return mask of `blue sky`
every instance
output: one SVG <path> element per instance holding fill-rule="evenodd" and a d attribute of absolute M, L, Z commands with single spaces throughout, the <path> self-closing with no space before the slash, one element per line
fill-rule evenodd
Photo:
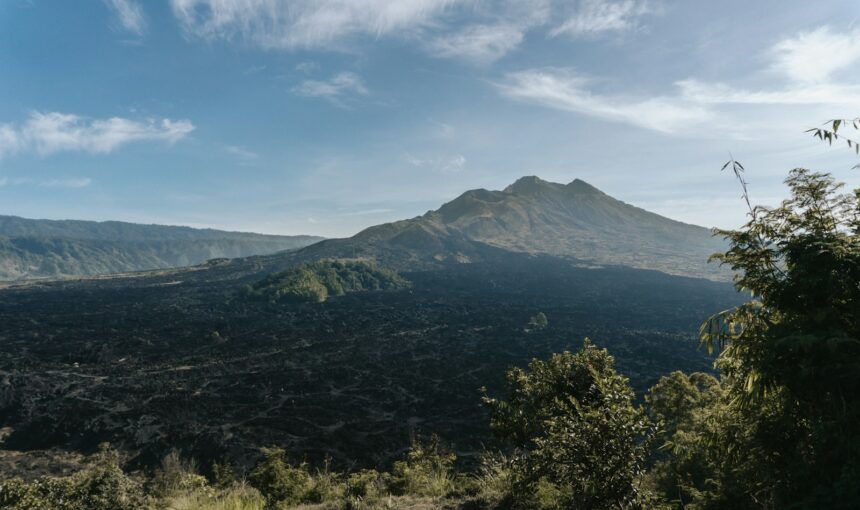
<path fill-rule="evenodd" d="M 580 177 L 618 198 L 677 219 L 707 226 L 737 226 L 745 213 L 734 181 L 718 170 L 731 152 L 747 166 L 753 201 L 772 204 L 785 194 L 780 180 L 796 165 L 826 170 L 855 186 L 860 184 L 854 153 L 816 143 L 803 130 L 831 118 L 860 116 L 860 4 L 856 0 L 811 2 L 768 1 L 554 0 L 79 0 L 3 0 L 0 4 L 0 213 L 42 218 L 112 219 L 288 234 L 349 235 L 369 225 L 422 214 L 470 188 L 501 189 L 520 176 L 533 174 L 562 183 Z"/>

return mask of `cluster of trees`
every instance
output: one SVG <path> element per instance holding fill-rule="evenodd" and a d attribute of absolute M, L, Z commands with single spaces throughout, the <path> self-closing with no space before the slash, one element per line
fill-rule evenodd
<path fill-rule="evenodd" d="M 28 483 L 18 479 L 0 481 L 0 508 L 11 510 L 266 510 L 316 507 L 322 509 L 353 509 L 400 508 L 418 504 L 428 506 L 445 499 L 456 500 L 466 492 L 479 494 L 475 479 L 454 473 L 455 455 L 445 450 L 434 435 L 427 442 L 415 441 L 404 459 L 395 463 L 389 472 L 368 469 L 347 473 L 331 471 L 328 467 L 313 470 L 306 462 L 290 463 L 284 450 L 276 448 L 264 449 L 262 458 L 244 478 L 238 480 L 229 464 L 213 464 L 209 478 L 200 475 L 194 462 L 185 460 L 174 451 L 164 458 L 160 467 L 148 476 L 125 474 L 121 468 L 119 454 L 104 443 L 87 469 L 68 477 L 44 477 Z"/>
<path fill-rule="evenodd" d="M 273 303 L 282 302 L 323 302 L 331 296 L 340 296 L 350 292 L 371 291 L 395 289 L 409 287 L 409 281 L 390 269 L 378 267 L 373 263 L 362 261 L 323 260 L 299 265 L 281 272 L 272 274 L 260 281 L 244 287 L 243 292 L 248 298 L 263 300 Z"/>

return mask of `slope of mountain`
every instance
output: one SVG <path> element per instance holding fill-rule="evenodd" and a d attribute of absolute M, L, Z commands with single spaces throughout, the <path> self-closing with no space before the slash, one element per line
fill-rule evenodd
<path fill-rule="evenodd" d="M 326 257 L 367 257 L 398 270 L 433 267 L 452 262 L 477 262 L 491 256 L 499 250 L 566 257 L 598 265 L 616 265 L 659 270 L 670 274 L 726 280 L 727 273 L 706 260 L 711 254 L 724 248 L 723 241 L 713 237 L 708 229 L 672 220 L 619 201 L 583 181 L 577 179 L 566 185 L 548 182 L 532 176 L 522 178 L 501 191 L 471 190 L 436 210 L 419 217 L 369 228 L 348 239 L 327 240 L 301 250 L 294 255 L 302 260 Z"/>
<path fill-rule="evenodd" d="M 126 451 L 138 466 L 154 466 L 173 447 L 206 464 L 225 459 L 247 469 L 262 446 L 281 446 L 295 458 L 353 468 L 388 466 L 416 434 L 437 433 L 467 456 L 492 440 L 478 389 L 500 390 L 506 369 L 561 351 L 578 349 L 585 336 L 608 348 L 640 394 L 668 371 L 707 371 L 714 360 L 697 348 L 696 327 L 709 315 L 744 301 L 729 283 L 667 274 L 711 275 L 704 260 L 721 246 L 706 229 L 673 221 L 617 201 L 579 180 L 565 186 L 525 177 L 502 191 L 474 190 L 420 217 L 370 228 L 349 239 L 326 240 L 295 251 L 235 259 L 197 266 L 113 277 L 0 284 L 0 429 L 9 433 L 0 443 L 0 452 L 89 451 L 104 440 Z M 299 263 L 328 258 L 374 258 L 381 267 L 399 270 L 410 285 L 396 285 L 385 292 L 346 292 L 334 299 L 280 300 L 276 293 L 320 285 L 327 272 L 300 269 L 336 267 L 331 261 L 301 267 Z M 547 316 L 547 328 L 535 329 L 529 323 L 539 313 Z M 275 293 L 276 299 L 253 299 L 256 290 Z M 115 230 L 106 237 L 132 236 Z M 89 239 L 89 247 L 110 241 Z"/>
<path fill-rule="evenodd" d="M 0 280 L 95 275 L 193 265 L 215 258 L 261 255 L 303 247 L 323 239 L 312 236 L 277 236 L 172 226 L 146 225 L 112 221 L 102 222 L 67 220 L 37 220 L 8 216 L 0 216 Z"/>

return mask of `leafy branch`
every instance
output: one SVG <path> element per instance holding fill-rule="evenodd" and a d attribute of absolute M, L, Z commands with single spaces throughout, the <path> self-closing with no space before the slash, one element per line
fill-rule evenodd
<path fill-rule="evenodd" d="M 830 145 L 835 141 L 841 140 L 845 141 L 849 149 L 855 150 L 855 154 L 860 154 L 860 142 L 839 133 L 840 128 L 847 126 L 852 128 L 856 131 L 860 131 L 860 117 L 851 119 L 833 119 L 824 123 L 825 128 L 811 128 L 805 131 L 826 142 Z M 854 169 L 860 167 L 860 165 L 855 165 Z"/>

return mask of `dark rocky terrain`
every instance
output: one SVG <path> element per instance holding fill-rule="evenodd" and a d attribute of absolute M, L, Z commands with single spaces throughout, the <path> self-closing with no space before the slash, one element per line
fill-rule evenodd
<path fill-rule="evenodd" d="M 728 284 L 627 268 L 588 269 L 557 258 L 510 255 L 487 262 L 404 274 L 414 285 L 406 290 L 349 294 L 320 303 L 283 305 L 239 299 L 235 289 L 267 272 L 274 257 L 249 259 L 209 267 L 170 271 L 133 278 L 111 278 L 19 286 L 0 291 L 0 427 L 9 427 L 3 449 L 90 451 L 99 441 L 108 440 L 135 455 L 137 463 L 152 464 L 170 447 L 180 447 L 201 460 L 225 456 L 238 463 L 248 462 L 262 445 L 282 445 L 295 455 L 317 460 L 330 454 L 337 464 L 383 465 L 409 443 L 410 434 L 436 432 L 465 452 L 475 451 L 490 440 L 478 387 L 498 388 L 506 368 L 566 349 L 577 349 L 586 335 L 609 349 L 640 392 L 669 370 L 708 370 L 711 361 L 697 348 L 694 333 L 698 323 L 710 313 L 740 300 Z M 526 333 L 529 318 L 539 311 L 548 315 L 549 327 Z"/>
<path fill-rule="evenodd" d="M 526 177 L 502 192 L 473 191 L 419 218 L 371 228 L 349 239 L 324 241 L 297 251 L 229 260 L 219 259 L 194 267 L 69 280 L 5 284 L 0 299 L 0 457 L 40 459 L 90 451 L 101 441 L 109 441 L 130 454 L 134 465 L 152 465 L 174 446 L 204 462 L 221 457 L 246 466 L 263 446 L 281 445 L 295 457 L 317 461 L 329 455 L 339 467 L 383 466 L 408 446 L 412 433 L 437 433 L 465 458 L 492 441 L 478 388 L 499 389 L 506 369 L 555 352 L 579 349 L 585 336 L 608 348 L 640 394 L 662 375 L 674 370 L 710 370 L 711 359 L 697 347 L 696 328 L 709 315 L 743 300 L 728 282 L 674 275 L 653 269 L 723 278 L 723 274 L 704 265 L 710 248 L 720 247 L 705 229 L 675 222 L 622 203 L 577 180 L 566 186 Z M 370 259 L 398 271 L 411 284 L 373 292 L 352 292 L 308 302 L 248 298 L 248 290 L 274 283 L 291 286 L 305 278 L 281 281 L 271 275 L 303 263 L 328 257 Z M 531 329 L 529 321 L 541 311 L 549 319 L 547 328 Z"/>

